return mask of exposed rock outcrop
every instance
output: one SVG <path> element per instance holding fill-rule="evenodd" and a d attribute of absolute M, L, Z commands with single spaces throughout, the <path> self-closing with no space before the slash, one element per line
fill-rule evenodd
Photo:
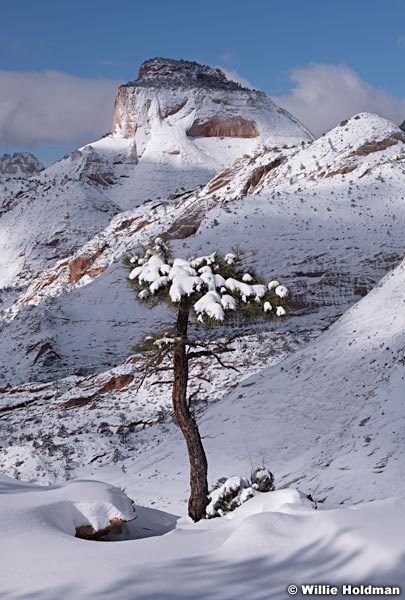
<path fill-rule="evenodd" d="M 105 536 L 117 527 L 127 522 L 126 520 L 122 519 L 112 519 L 107 527 L 101 528 L 103 529 L 96 530 L 90 525 L 85 525 L 76 527 L 75 537 L 87 540 L 91 540 L 95 541 Z"/>
<path fill-rule="evenodd" d="M 260 133 L 257 128 L 255 123 L 241 117 L 231 117 L 226 119 L 222 119 L 217 117 L 213 117 L 204 121 L 196 120 L 187 132 L 188 137 L 226 137 L 249 138 L 259 137 Z"/>
<path fill-rule="evenodd" d="M 102 396 L 111 392 L 124 390 L 131 384 L 134 379 L 134 375 L 132 373 L 115 375 L 110 377 L 105 381 L 99 385 L 97 375 L 89 378 L 85 382 L 91 391 L 89 394 L 76 396 L 64 403 L 64 408 L 74 408 L 88 405 L 93 401 L 98 399 Z"/>
<path fill-rule="evenodd" d="M 101 255 L 105 248 L 105 247 L 100 247 L 90 256 L 86 257 L 78 256 L 70 261 L 69 266 L 69 279 L 70 283 L 76 283 L 85 274 L 93 264 L 97 258 Z"/>
<path fill-rule="evenodd" d="M 44 366 L 49 366 L 55 362 L 61 359 L 61 356 L 55 351 L 50 342 L 45 342 L 38 347 L 40 348 L 36 348 L 36 356 L 34 360 L 34 364 L 38 362 L 41 358 Z"/>
<path fill-rule="evenodd" d="M 193 87 L 200 86 L 220 88 L 237 89 L 243 87 L 235 82 L 228 80 L 223 72 L 218 68 L 213 68 L 193 61 L 181 60 L 176 60 L 165 58 L 154 58 L 146 61 L 142 64 L 139 70 L 139 77 L 135 82 L 131 82 L 126 85 L 130 86 L 135 85 L 141 86 L 146 85 L 163 85 L 168 84 L 189 85 Z"/>

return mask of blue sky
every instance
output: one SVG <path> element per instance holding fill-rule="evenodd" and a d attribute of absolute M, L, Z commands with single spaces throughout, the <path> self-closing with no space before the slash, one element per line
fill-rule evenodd
<path fill-rule="evenodd" d="M 136 78 L 139 66 L 145 59 L 155 56 L 190 59 L 235 71 L 259 88 L 269 93 L 290 109 L 302 110 L 299 105 L 311 98 L 311 105 L 333 78 L 333 90 L 340 90 L 339 77 L 346 82 L 350 73 L 353 78 L 345 94 L 357 93 L 355 106 L 369 102 L 373 92 L 385 92 L 385 102 L 393 102 L 386 116 L 400 114 L 405 93 L 403 71 L 405 60 L 405 0 L 329 0 L 300 0 L 235 2 L 206 0 L 197 4 L 189 1 L 153 2 L 90 0 L 0 0 L 1 11 L 0 30 L 0 97 L 0 152 L 29 147 L 46 161 L 87 140 L 105 120 L 104 133 L 110 126 L 114 91 L 117 84 Z M 80 84 L 83 101 L 95 102 L 95 96 L 100 98 L 92 112 L 99 112 L 100 125 L 83 128 L 83 136 L 64 133 L 40 136 L 29 132 L 24 136 L 24 109 L 30 95 L 36 97 L 48 87 L 42 87 L 40 73 L 56 71 L 61 76 L 53 80 L 42 108 L 52 112 L 51 100 L 59 84 L 63 90 Z M 66 99 L 64 114 L 67 121 L 75 118 Z M 37 73 L 26 80 L 17 73 Z M 10 126 L 10 114 L 16 123 L 17 133 Z M 319 65 L 328 66 L 330 71 L 319 70 Z M 320 128 L 329 124 L 326 116 Z M 310 105 L 303 115 L 308 119 Z M 320 78 L 317 92 L 315 77 Z M 377 109 L 383 101 L 380 95 Z M 324 98 L 323 105 L 330 103 Z"/>

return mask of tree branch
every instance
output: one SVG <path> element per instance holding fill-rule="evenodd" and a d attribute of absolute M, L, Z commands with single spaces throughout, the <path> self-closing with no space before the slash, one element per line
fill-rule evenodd
<path fill-rule="evenodd" d="M 144 371 L 138 384 L 136 388 L 136 393 L 139 391 L 145 381 L 146 378 L 159 371 L 165 371 L 172 370 L 172 366 L 159 366 L 166 357 L 170 350 L 166 349 L 164 350 L 156 350 L 142 366 L 143 371 Z"/>
<path fill-rule="evenodd" d="M 237 372 L 241 372 L 237 368 L 232 365 L 226 364 L 221 360 L 216 352 L 209 350 L 200 350 L 202 351 L 190 352 L 186 355 L 188 360 L 204 356 L 210 357 L 214 357 L 223 368 L 231 369 Z M 220 353 L 233 351 L 236 349 L 224 349 L 220 351 Z"/>
<path fill-rule="evenodd" d="M 198 389 L 191 393 L 188 399 L 188 404 L 190 407 L 192 399 L 197 396 L 201 389 L 202 385 L 200 384 L 199 383 Z"/>

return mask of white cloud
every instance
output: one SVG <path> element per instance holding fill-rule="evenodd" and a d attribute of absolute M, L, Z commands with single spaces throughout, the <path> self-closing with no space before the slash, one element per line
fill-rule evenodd
<path fill-rule="evenodd" d="M 103 59 L 98 61 L 98 64 L 106 66 L 114 66 L 112 67 L 119 66 L 124 66 L 129 64 L 128 61 L 115 60 L 107 59 Z"/>
<path fill-rule="evenodd" d="M 98 137 L 110 129 L 113 112 L 113 103 L 119 82 L 110 80 L 94 79 L 85 79 L 54 71 L 44 72 L 20 72 L 0 71 L 0 144 L 12 146 L 20 145 L 34 147 L 40 145 L 64 145 Z"/>
<path fill-rule="evenodd" d="M 241 85 L 246 88 L 253 89 L 255 89 L 252 83 L 242 76 L 235 70 L 224 67 L 220 65 L 215 65 L 215 68 L 217 68 L 221 69 L 227 78 L 228 79 L 240 84 Z"/>
<path fill-rule="evenodd" d="M 290 112 L 305 124 L 315 135 L 319 135 L 335 126 L 342 120 L 360 112 L 373 112 L 400 124 L 405 118 L 405 99 L 397 98 L 386 92 L 378 89 L 361 79 L 355 71 L 345 65 L 323 64 L 313 64 L 307 67 L 293 69 L 291 78 L 295 85 L 290 94 L 280 97 L 273 97 L 275 102 Z"/>
<path fill-rule="evenodd" d="M 229 50 L 227 50 L 221 54 L 220 54 L 218 58 L 219 58 L 221 62 L 224 62 L 229 64 L 233 64 L 236 60 L 235 53 L 234 55 L 233 51 L 228 49 Z"/>

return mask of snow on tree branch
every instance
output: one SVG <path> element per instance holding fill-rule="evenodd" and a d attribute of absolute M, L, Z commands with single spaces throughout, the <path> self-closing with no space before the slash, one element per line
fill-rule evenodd
<path fill-rule="evenodd" d="M 287 288 L 274 279 L 267 284 L 257 281 L 251 273 L 244 272 L 240 265 L 240 258 L 231 252 L 222 257 L 215 252 L 206 256 L 193 257 L 186 259 L 178 257 L 172 258 L 168 247 L 161 238 L 157 238 L 152 247 L 141 256 L 134 256 L 130 261 L 133 266 L 129 278 L 137 288 L 139 300 L 148 300 L 158 296 L 175 305 L 185 300 L 188 301 L 198 320 L 204 323 L 206 319 L 218 322 L 224 321 L 227 312 L 245 310 L 253 310 L 266 315 L 273 314 L 280 317 L 286 315 L 285 304 L 289 294 Z"/>

